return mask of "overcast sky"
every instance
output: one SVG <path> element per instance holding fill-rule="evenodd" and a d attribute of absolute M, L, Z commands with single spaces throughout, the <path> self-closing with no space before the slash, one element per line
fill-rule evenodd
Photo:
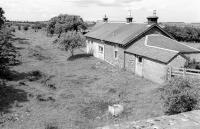
<path fill-rule="evenodd" d="M 166 21 L 185 22 L 200 22 L 200 0 L 0 0 L 0 6 L 4 9 L 6 18 L 10 20 L 26 20 L 33 21 L 48 20 L 52 17 L 61 14 L 74 14 L 82 16 L 84 20 L 101 20 L 106 13 L 110 20 L 119 21 L 123 21 L 128 15 L 128 10 L 132 10 L 132 14 L 134 21 L 139 22 L 145 22 L 147 16 L 152 15 L 153 10 L 157 9 L 157 14 L 159 17 L 159 21 L 166 22 Z"/>

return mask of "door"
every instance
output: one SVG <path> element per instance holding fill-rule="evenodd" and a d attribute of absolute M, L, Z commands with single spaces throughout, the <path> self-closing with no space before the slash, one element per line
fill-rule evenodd
<path fill-rule="evenodd" d="M 144 72 L 142 72 L 143 70 L 143 58 L 139 56 L 136 57 L 136 62 L 135 73 L 140 76 L 144 76 L 143 75 L 142 73 Z"/>
<path fill-rule="evenodd" d="M 102 59 L 103 61 L 104 59 L 104 45 L 100 44 L 98 46 L 98 58 Z"/>

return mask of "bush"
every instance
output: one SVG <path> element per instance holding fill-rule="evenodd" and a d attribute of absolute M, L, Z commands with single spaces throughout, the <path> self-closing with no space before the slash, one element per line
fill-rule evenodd
<path fill-rule="evenodd" d="M 13 32 L 15 32 L 15 28 L 14 27 L 10 27 L 10 31 Z"/>
<path fill-rule="evenodd" d="M 24 27 L 23 25 L 23 30 L 27 31 L 29 28 L 28 24 L 27 26 L 26 24 Z"/>
<path fill-rule="evenodd" d="M 17 26 L 19 31 L 20 29 L 21 31 L 21 26 L 20 25 Z"/>
<path fill-rule="evenodd" d="M 164 103 L 164 110 L 165 114 L 171 115 L 180 113 L 184 112 L 191 111 L 198 108 L 199 98 L 199 94 L 198 96 L 199 89 L 196 87 L 191 85 L 191 82 L 187 79 L 180 77 L 179 78 L 175 78 L 162 88 L 161 97 Z"/>
<path fill-rule="evenodd" d="M 58 125 L 56 124 L 58 123 L 48 123 L 47 125 L 46 123 L 45 129 L 59 129 Z"/>
<path fill-rule="evenodd" d="M 185 63 L 184 67 L 187 68 L 200 70 L 200 62 L 198 62 L 194 59 L 190 60 L 189 61 Z"/>

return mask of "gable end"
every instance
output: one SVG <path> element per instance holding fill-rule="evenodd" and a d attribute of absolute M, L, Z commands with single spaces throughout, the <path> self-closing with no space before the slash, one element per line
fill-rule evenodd
<path fill-rule="evenodd" d="M 143 37 L 150 34 L 158 34 L 158 33 L 168 37 L 172 39 L 174 39 L 174 37 L 172 36 L 160 27 L 159 25 L 155 24 L 153 25 L 143 32 L 141 33 L 137 36 L 124 45 L 122 46 L 126 48 L 124 49 L 126 49 L 136 42 L 137 41 Z"/>

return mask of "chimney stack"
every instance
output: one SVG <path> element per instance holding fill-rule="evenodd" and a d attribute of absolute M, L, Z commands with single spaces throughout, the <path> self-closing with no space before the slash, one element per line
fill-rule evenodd
<path fill-rule="evenodd" d="M 126 19 L 127 23 L 132 23 L 133 21 L 133 17 L 131 16 L 132 14 L 131 15 L 131 10 L 129 10 L 130 14 L 129 15 Z"/>
<path fill-rule="evenodd" d="M 153 11 L 153 16 L 151 16 L 147 17 L 148 22 L 149 26 L 151 24 L 157 24 L 158 18 L 160 18 L 156 16 L 156 10 Z"/>
<path fill-rule="evenodd" d="M 108 19 L 106 15 L 105 16 L 103 19 L 103 22 L 108 22 Z"/>

